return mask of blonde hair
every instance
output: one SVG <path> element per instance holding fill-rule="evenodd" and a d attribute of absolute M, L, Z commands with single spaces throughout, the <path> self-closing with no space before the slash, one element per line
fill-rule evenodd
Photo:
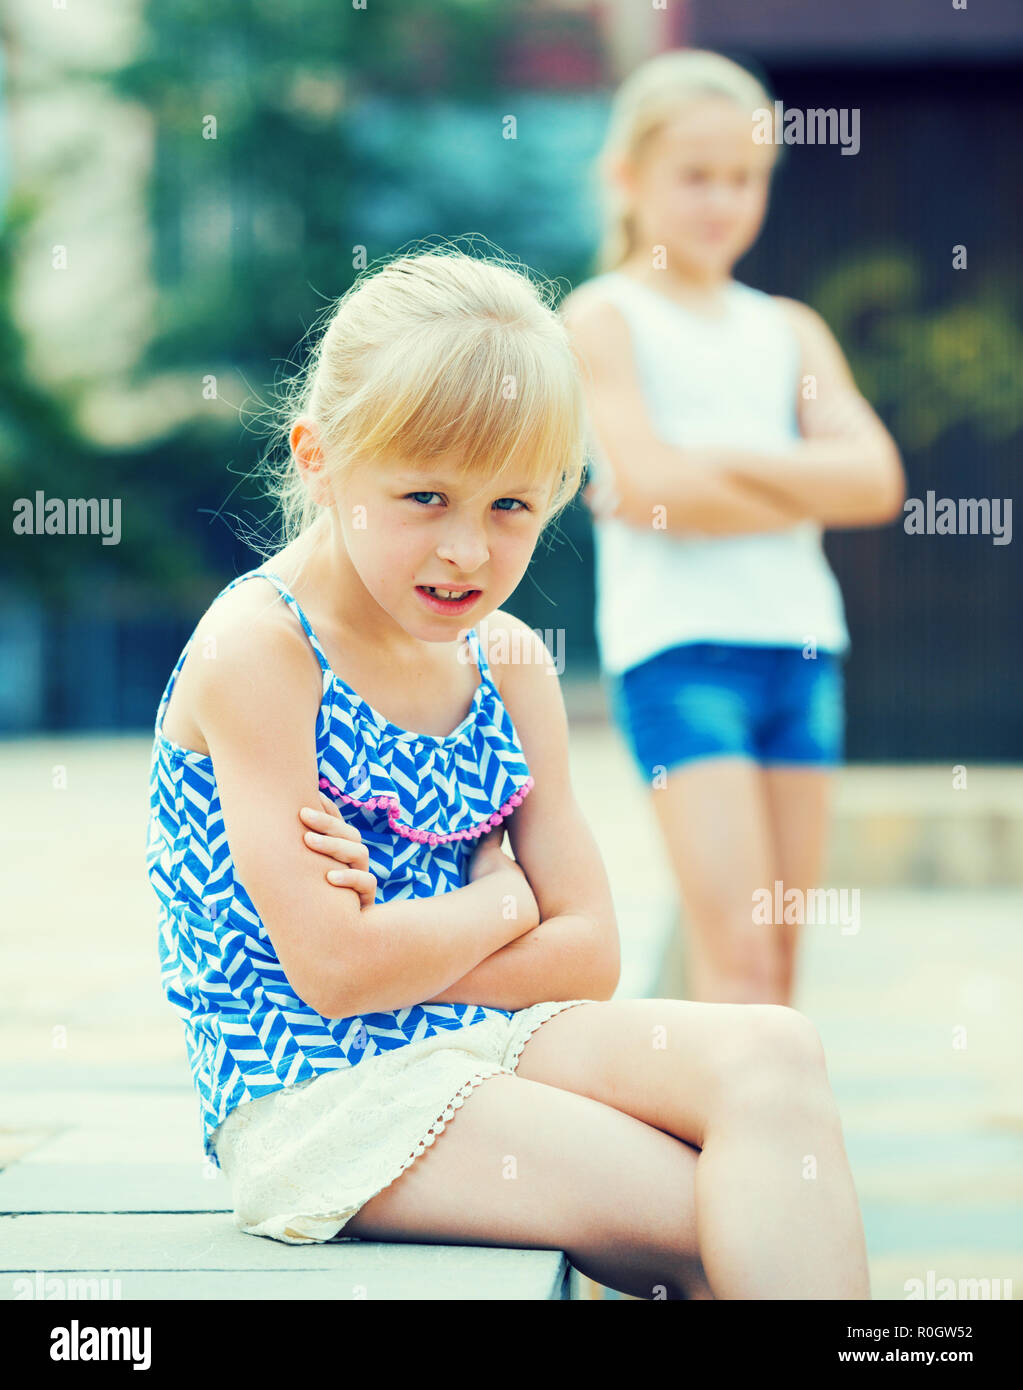
<path fill-rule="evenodd" d="M 602 209 L 602 234 L 595 265 L 599 272 L 614 270 L 636 250 L 635 221 L 610 173 L 618 161 L 636 162 L 645 143 L 687 103 L 709 96 L 722 96 L 751 111 L 771 107 L 773 100 L 765 86 L 747 69 L 717 53 L 701 50 L 672 50 L 657 55 L 633 71 L 618 88 L 613 99 L 607 133 L 596 164 L 597 190 Z"/>
<path fill-rule="evenodd" d="M 385 457 L 416 461 L 457 450 L 464 473 L 491 481 L 513 468 L 516 481 L 553 488 L 544 517 L 544 527 L 571 501 L 581 483 L 585 460 L 583 396 L 567 333 L 553 306 L 561 292 L 555 282 L 533 280 L 525 267 L 502 258 L 469 255 L 447 243 L 370 266 L 326 312 L 328 322 L 302 371 L 284 386 L 282 403 L 276 414 L 275 445 L 287 439 L 299 414 L 317 422 L 330 469 L 342 470 Z M 265 461 L 272 495 L 280 508 L 284 544 L 307 532 L 323 510 L 307 492 L 289 445 L 283 465 Z"/>

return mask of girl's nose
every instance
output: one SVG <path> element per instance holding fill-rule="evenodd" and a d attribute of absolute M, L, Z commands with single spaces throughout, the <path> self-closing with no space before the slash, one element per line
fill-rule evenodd
<path fill-rule="evenodd" d="M 447 534 L 437 548 L 437 554 L 439 558 L 453 563 L 462 574 L 470 575 L 489 559 L 489 548 L 484 532 L 478 528 L 464 527 Z"/>
<path fill-rule="evenodd" d="M 709 205 L 719 211 L 728 210 L 735 199 L 731 189 L 725 184 L 721 182 L 713 182 L 708 185 L 706 196 Z"/>
<path fill-rule="evenodd" d="M 743 187 L 737 187 L 731 183 L 723 182 L 712 186 L 710 194 L 712 203 L 716 210 L 728 214 L 732 214 L 738 211 L 744 204 L 748 197 L 748 190 Z"/>

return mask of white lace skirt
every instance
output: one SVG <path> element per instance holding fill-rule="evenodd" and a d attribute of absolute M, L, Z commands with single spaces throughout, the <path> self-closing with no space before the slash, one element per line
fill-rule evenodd
<path fill-rule="evenodd" d="M 526 1041 L 541 1024 L 565 1009 L 591 999 L 539 1003 L 513 1013 L 510 1019 L 494 1017 L 368 1057 L 354 1066 L 333 1071 L 235 1107 L 214 1133 L 215 1152 L 230 1186 L 235 1225 L 244 1232 L 294 1244 L 329 1241 L 373 1197 L 399 1177 L 436 1138 L 473 1089 L 490 1075 L 514 1072 Z"/>

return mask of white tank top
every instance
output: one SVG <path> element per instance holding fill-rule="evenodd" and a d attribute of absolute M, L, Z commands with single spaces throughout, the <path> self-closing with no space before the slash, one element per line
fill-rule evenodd
<path fill-rule="evenodd" d="M 616 675 L 678 643 L 711 642 L 802 647 L 812 642 L 818 650 L 844 652 L 850 646 L 840 589 L 823 552 L 819 525 L 804 521 L 782 531 L 725 536 L 682 536 L 609 518 L 595 521 L 598 640 L 603 670 Z M 771 296 L 733 281 L 725 293 L 726 312 L 719 321 L 697 315 L 622 273 L 610 272 L 586 282 L 586 293 L 598 294 L 619 308 L 629 326 L 635 360 L 653 429 L 666 442 L 680 446 L 726 446 L 767 453 L 783 449 L 800 439 L 796 412 L 800 377 L 800 346 L 784 312 Z M 597 477 L 601 477 L 602 460 L 591 459 Z"/>

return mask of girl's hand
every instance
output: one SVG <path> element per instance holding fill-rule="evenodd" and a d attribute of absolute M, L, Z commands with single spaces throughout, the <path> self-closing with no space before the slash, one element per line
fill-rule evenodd
<path fill-rule="evenodd" d="M 616 510 L 621 498 L 614 480 L 604 474 L 589 481 L 583 492 L 583 499 L 594 518 L 600 520 L 612 516 Z"/>
<path fill-rule="evenodd" d="M 508 867 L 518 867 L 515 861 L 502 850 L 505 831 L 502 825 L 496 827 L 478 841 L 469 863 L 468 880 L 472 882 Z"/>
<path fill-rule="evenodd" d="M 587 436 L 587 450 L 590 457 L 589 474 L 582 496 L 595 519 L 600 520 L 613 515 L 621 500 L 614 472 L 595 437 Z"/>
<path fill-rule="evenodd" d="M 377 881 L 369 869 L 368 853 L 359 831 L 344 820 L 335 802 L 320 791 L 321 809 L 302 807 L 299 816 L 307 828 L 303 839 L 309 848 L 336 861 L 346 867 L 326 870 L 327 879 L 332 885 L 351 888 L 358 893 L 361 908 L 374 906 Z"/>
<path fill-rule="evenodd" d="M 480 838 L 469 864 L 468 875 L 469 883 L 496 873 L 509 874 L 508 889 L 513 894 L 525 916 L 527 930 L 538 925 L 540 920 L 540 910 L 528 878 L 520 864 L 501 848 L 505 831 L 503 824 Z"/>

